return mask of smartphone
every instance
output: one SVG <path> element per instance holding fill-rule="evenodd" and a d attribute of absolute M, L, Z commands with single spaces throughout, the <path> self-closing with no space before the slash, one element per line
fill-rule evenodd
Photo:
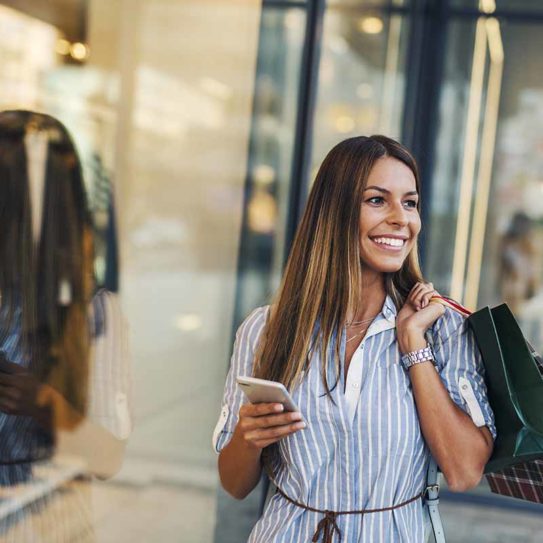
<path fill-rule="evenodd" d="M 299 411 L 299 410 L 288 391 L 282 383 L 252 377 L 238 376 L 237 379 L 238 386 L 242 389 L 251 403 L 281 403 L 284 407 L 286 411 Z"/>

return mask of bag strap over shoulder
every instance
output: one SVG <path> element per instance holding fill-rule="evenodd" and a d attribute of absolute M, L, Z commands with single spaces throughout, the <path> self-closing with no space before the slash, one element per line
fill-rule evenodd
<path fill-rule="evenodd" d="M 471 311 L 452 299 L 441 295 L 434 295 L 429 301 L 436 301 L 447 307 L 449 307 L 459 313 L 465 317 L 469 317 L 472 313 Z"/>

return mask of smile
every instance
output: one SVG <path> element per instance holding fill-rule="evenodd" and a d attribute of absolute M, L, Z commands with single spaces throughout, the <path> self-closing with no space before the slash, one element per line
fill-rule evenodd
<path fill-rule="evenodd" d="M 405 244 L 406 244 L 406 240 L 399 239 L 395 238 L 379 237 L 377 238 L 370 238 L 374 244 L 376 244 L 380 249 L 388 251 L 397 252 L 401 251 Z"/>

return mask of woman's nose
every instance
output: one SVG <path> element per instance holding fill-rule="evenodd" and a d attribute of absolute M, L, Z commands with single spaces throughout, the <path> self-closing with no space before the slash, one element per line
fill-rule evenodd
<path fill-rule="evenodd" d="M 401 203 L 394 205 L 391 210 L 388 218 L 388 222 L 392 224 L 406 225 L 408 222 L 407 212 Z"/>

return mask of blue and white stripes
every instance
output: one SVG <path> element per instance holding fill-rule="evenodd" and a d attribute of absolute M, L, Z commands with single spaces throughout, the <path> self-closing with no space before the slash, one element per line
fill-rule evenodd
<path fill-rule="evenodd" d="M 31 478 L 32 463 L 50 457 L 53 451 L 53 436 L 29 416 L 11 415 L 0 412 L 0 486 L 10 486 L 25 482 Z M 30 368 L 32 363 L 32 355 L 30 347 L 26 345 L 22 338 L 21 310 L 17 309 L 10 329 L 0 328 L 0 352 L 11 362 L 26 368 Z"/>
<path fill-rule="evenodd" d="M 333 402 L 326 396 L 320 373 L 320 361 L 316 352 L 300 385 L 291 393 L 308 424 L 307 428 L 283 439 L 279 445 L 281 464 L 276 475 L 276 483 L 292 499 L 321 510 L 345 511 L 388 507 L 412 498 L 424 488 L 429 452 L 422 436 L 409 378 L 402 366 L 395 331 L 396 308 L 388 296 L 381 312 L 373 322 L 360 346 L 352 357 L 346 383 L 343 376 L 332 392 Z M 460 315 L 448 308 L 429 333 L 435 351 L 440 374 L 454 401 L 469 412 L 458 384 L 461 377 L 468 380 L 486 424 L 495 436 L 493 417 L 487 401 L 480 357 L 472 336 Z M 403 542 L 416 543 L 425 541 L 425 516 L 422 501 L 418 500 L 394 511 L 363 515 L 343 515 L 336 518 L 345 542 Z M 252 362 L 259 337 L 265 324 L 268 308 L 259 308 L 252 312 L 238 330 L 230 370 L 226 382 L 222 413 L 216 428 L 214 443 L 217 451 L 226 445 L 234 430 L 239 409 L 246 400 L 234 381 L 237 375 L 252 375 Z M 322 516 L 297 507 L 276 493 L 251 533 L 250 542 L 280 543 L 310 541 Z M 327 370 L 329 383 L 336 382 L 332 356 Z M 341 339 L 343 353 L 345 349 L 345 334 Z"/>

